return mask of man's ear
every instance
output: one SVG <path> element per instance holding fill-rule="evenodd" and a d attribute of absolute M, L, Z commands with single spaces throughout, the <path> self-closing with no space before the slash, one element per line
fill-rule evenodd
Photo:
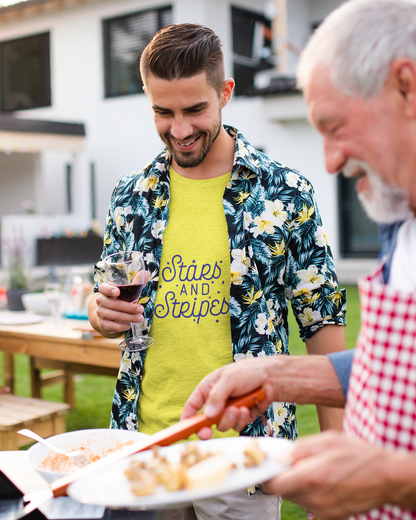
<path fill-rule="evenodd" d="M 147 92 L 146 86 L 143 86 L 142 88 L 145 94 L 148 95 L 148 90 Z"/>
<path fill-rule="evenodd" d="M 235 84 L 234 80 L 231 78 L 229 78 L 224 81 L 221 92 L 221 108 L 223 108 L 227 105 L 230 100 L 231 99 Z"/>
<path fill-rule="evenodd" d="M 389 78 L 386 83 L 392 83 L 393 87 L 399 95 L 402 103 L 405 115 L 411 118 L 416 118 L 416 63 L 409 58 L 405 57 L 396 60 L 391 64 Z"/>

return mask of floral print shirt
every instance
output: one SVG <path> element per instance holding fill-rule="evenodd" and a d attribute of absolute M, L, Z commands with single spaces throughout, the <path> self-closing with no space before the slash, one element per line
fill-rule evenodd
<path fill-rule="evenodd" d="M 237 361 L 248 358 L 288 353 L 288 303 L 289 299 L 299 327 L 301 338 L 306 341 L 318 329 L 328 324 L 345 325 L 346 300 L 344 290 L 339 290 L 332 256 L 315 200 L 312 186 L 300 173 L 274 161 L 264 154 L 254 149 L 236 129 L 226 126 L 226 130 L 236 141 L 233 169 L 223 196 L 223 204 L 228 228 L 231 265 L 230 313 L 233 359 Z M 164 234 L 169 218 L 169 152 L 166 148 L 142 171 L 132 173 L 119 180 L 113 192 L 105 231 L 102 258 L 95 267 L 96 292 L 105 276 L 102 259 L 111 254 L 121 250 L 137 250 L 143 253 L 151 277 L 138 300 L 144 307 L 144 320 L 140 325 L 142 335 L 149 335 L 156 296 Z M 111 428 L 137 430 L 137 406 L 146 351 L 134 354 L 123 353 L 112 407 Z M 297 437 L 294 403 L 273 403 L 263 416 L 259 417 L 245 428 L 243 435 L 270 435 L 292 439 Z"/>

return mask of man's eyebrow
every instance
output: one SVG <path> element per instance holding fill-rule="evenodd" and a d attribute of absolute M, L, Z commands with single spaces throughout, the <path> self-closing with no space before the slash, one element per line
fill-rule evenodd
<path fill-rule="evenodd" d="M 318 117 L 318 122 L 323 124 L 326 123 L 331 122 L 334 118 L 332 116 L 328 115 L 322 115 Z"/>
<path fill-rule="evenodd" d="M 191 106 L 187 107 L 183 109 L 184 112 L 191 111 L 208 107 L 210 103 L 208 101 L 204 101 Z M 152 105 L 152 109 L 158 111 L 168 113 L 173 111 L 169 108 L 161 107 L 157 105 Z"/>
<path fill-rule="evenodd" d="M 325 128 L 329 125 L 336 123 L 337 119 L 330 115 L 321 115 L 314 120 L 315 125 L 320 128 Z"/>
<path fill-rule="evenodd" d="M 155 110 L 163 112 L 171 112 L 171 110 L 167 108 L 161 107 L 157 105 L 152 105 L 152 109 Z"/>
<path fill-rule="evenodd" d="M 190 111 L 198 109 L 202 109 L 208 107 L 210 103 L 207 101 L 203 102 L 201 102 L 191 106 L 184 109 L 184 111 Z"/>

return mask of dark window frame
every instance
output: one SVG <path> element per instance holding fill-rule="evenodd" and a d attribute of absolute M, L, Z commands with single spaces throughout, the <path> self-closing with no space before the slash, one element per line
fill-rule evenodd
<path fill-rule="evenodd" d="M 20 110 L 28 110 L 32 109 L 52 106 L 51 69 L 50 34 L 50 31 L 38 33 L 11 39 L 0 41 L 0 111 L 7 112 L 14 112 Z M 7 47 L 16 43 L 26 40 L 32 40 L 38 38 L 39 62 L 39 77 L 37 78 L 39 85 L 37 100 L 28 106 L 14 106 L 8 98 L 13 90 L 7 83 L 8 78 L 10 82 L 7 69 L 8 64 L 6 54 L 8 51 Z M 29 91 L 22 92 L 23 94 Z"/>
<path fill-rule="evenodd" d="M 380 251 L 380 244 L 377 224 L 369 219 L 361 205 L 357 197 L 354 186 L 357 179 L 346 178 L 342 175 L 338 175 L 337 183 L 338 201 L 339 233 L 339 240 L 340 254 L 341 258 L 349 259 L 358 258 L 378 258 Z M 366 235 L 356 231 L 364 231 L 370 232 Z M 356 245 L 360 243 L 365 243 L 365 247 L 361 247 Z M 354 218 L 352 211 L 359 213 Z M 357 228 L 360 222 L 360 229 Z M 364 240 L 365 236 L 368 239 Z"/>
<path fill-rule="evenodd" d="M 241 35 L 237 35 L 235 29 L 241 25 L 238 21 L 238 16 L 247 17 L 254 23 L 261 23 L 271 32 L 271 20 L 265 17 L 263 13 L 238 6 L 231 5 L 231 25 L 233 57 L 233 74 L 236 81 L 235 96 L 251 95 L 255 92 L 254 81 L 254 74 L 260 71 L 269 69 L 274 67 L 273 45 L 271 38 L 267 38 L 269 44 L 263 45 L 262 49 L 268 48 L 270 52 L 270 57 L 263 57 L 256 63 L 252 57 L 247 56 L 243 48 L 248 43 L 241 40 Z M 246 36 L 247 32 L 243 31 L 244 35 L 243 40 Z M 253 46 L 253 42 L 251 42 L 251 50 Z M 240 50 L 235 48 L 240 46 Z M 266 40 L 265 34 L 263 39 Z M 239 77 L 242 78 L 240 83 Z"/>
<path fill-rule="evenodd" d="M 109 18 L 103 19 L 102 22 L 103 47 L 104 51 L 103 55 L 104 61 L 104 95 L 105 99 L 112 99 L 112 98 L 143 94 L 142 85 L 139 68 L 139 56 L 136 63 L 139 85 L 138 92 L 112 93 L 111 82 L 112 76 L 111 45 L 110 33 L 111 31 L 111 23 L 114 22 L 128 19 L 135 16 L 151 12 L 157 12 L 158 18 L 158 30 L 162 29 L 162 17 L 164 12 L 169 11 L 173 13 L 172 5 L 168 4 L 157 7 L 145 9 Z"/>

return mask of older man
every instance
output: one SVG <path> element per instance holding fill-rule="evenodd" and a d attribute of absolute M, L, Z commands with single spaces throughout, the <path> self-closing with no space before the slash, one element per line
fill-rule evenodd
<path fill-rule="evenodd" d="M 341 406 L 344 400 L 341 384 L 349 381 L 344 434 L 325 434 L 300 441 L 293 453 L 293 464 L 290 469 L 267 484 L 267 491 L 281 494 L 300 503 L 313 513 L 324 518 L 344 518 L 352 514 L 360 514 L 360 518 L 416 518 L 416 268 L 416 3 L 409 0 L 351 0 L 330 15 L 313 35 L 302 56 L 298 71 L 298 80 L 309 106 L 311 122 L 324 136 L 326 164 L 329 173 L 343 172 L 350 177 L 358 177 L 357 192 L 370 216 L 381 223 L 384 259 L 377 272 L 360 280 L 362 326 L 350 375 L 348 359 L 342 354 L 329 358 L 277 360 L 266 368 L 262 360 L 246 362 L 239 367 L 226 367 L 207 377 L 195 391 L 184 410 L 185 417 L 206 402 L 205 413 L 215 415 L 222 407 L 226 398 L 263 385 L 268 396 L 266 401 L 285 399 Z M 250 411 L 230 408 L 220 427 L 241 426 L 250 418 Z M 296 374 L 298 387 L 290 383 Z M 201 435 L 207 437 L 210 433 L 202 430 Z"/>

